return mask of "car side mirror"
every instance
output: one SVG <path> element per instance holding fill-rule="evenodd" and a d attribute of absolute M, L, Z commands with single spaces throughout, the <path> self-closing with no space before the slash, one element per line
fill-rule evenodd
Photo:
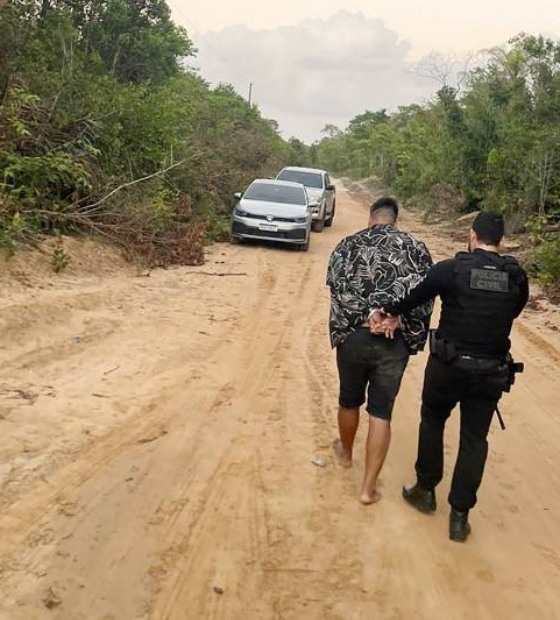
<path fill-rule="evenodd" d="M 238 192 L 234 193 L 234 198 L 237 200 L 241 200 L 243 194 L 241 193 L 243 192 Z"/>
<path fill-rule="evenodd" d="M 332 185 L 328 185 L 326 188 L 327 191 L 335 191 L 335 186 L 331 184 Z"/>

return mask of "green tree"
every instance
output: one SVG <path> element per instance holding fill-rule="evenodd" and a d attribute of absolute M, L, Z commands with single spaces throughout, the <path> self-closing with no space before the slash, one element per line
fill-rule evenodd
<path fill-rule="evenodd" d="M 199 253 L 189 253 L 181 240 L 209 231 L 219 233 L 226 225 L 232 194 L 258 176 L 270 176 L 297 154 L 303 157 L 305 145 L 283 141 L 274 122 L 264 119 L 256 106 L 251 106 L 227 84 L 211 89 L 203 79 L 184 67 L 184 58 L 195 53 L 187 33 L 173 23 L 165 0 L 15 0 L 0 10 L 0 241 L 12 250 L 17 239 L 37 231 L 94 230 L 147 255 L 157 264 L 172 260 L 199 260 Z"/>

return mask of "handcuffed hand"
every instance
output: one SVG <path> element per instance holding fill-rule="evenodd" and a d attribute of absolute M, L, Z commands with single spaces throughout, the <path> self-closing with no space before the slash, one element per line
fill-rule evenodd
<path fill-rule="evenodd" d="M 389 339 L 394 339 L 394 335 L 399 326 L 399 319 L 381 310 L 376 310 L 370 317 L 368 321 L 370 328 L 370 332 L 374 335 L 383 335 Z"/>

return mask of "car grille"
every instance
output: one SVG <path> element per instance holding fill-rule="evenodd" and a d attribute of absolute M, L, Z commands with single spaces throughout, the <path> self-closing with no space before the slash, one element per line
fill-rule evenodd
<path fill-rule="evenodd" d="M 247 217 L 254 219 L 266 221 L 270 221 L 270 223 L 276 222 L 293 223 L 297 223 L 298 218 L 294 218 L 278 217 L 274 216 L 273 220 L 268 220 L 268 216 L 256 214 L 248 213 Z"/>
<path fill-rule="evenodd" d="M 239 222 L 234 222 L 232 228 L 232 233 L 249 236 L 272 238 L 290 240 L 298 240 L 305 241 L 306 237 L 306 229 L 299 229 L 291 231 L 262 231 L 257 228 L 249 227 Z"/>

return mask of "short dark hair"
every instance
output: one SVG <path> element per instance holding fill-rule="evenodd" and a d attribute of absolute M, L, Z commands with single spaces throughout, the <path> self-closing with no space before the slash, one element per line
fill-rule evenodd
<path fill-rule="evenodd" d="M 494 212 L 480 212 L 473 222 L 472 227 L 473 230 L 476 234 L 478 240 L 483 243 L 496 246 L 499 245 L 505 234 L 505 224 L 503 216 L 501 214 Z"/>
<path fill-rule="evenodd" d="M 370 210 L 370 215 L 373 216 L 377 211 L 384 210 L 392 211 L 394 215 L 395 219 L 397 219 L 399 212 L 399 206 L 397 200 L 393 198 L 389 197 L 382 197 L 377 200 L 371 205 Z"/>

